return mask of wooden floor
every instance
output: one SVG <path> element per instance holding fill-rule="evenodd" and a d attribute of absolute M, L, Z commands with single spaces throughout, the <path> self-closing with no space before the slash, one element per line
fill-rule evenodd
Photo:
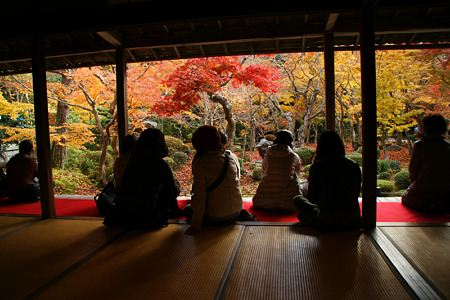
<path fill-rule="evenodd" d="M 450 298 L 450 224 L 420 224 L 380 223 L 377 229 L 370 232 L 320 233 L 308 227 L 300 227 L 295 224 L 263 223 L 243 223 L 231 226 L 204 229 L 196 236 L 183 235 L 188 224 L 180 223 L 170 224 L 167 228 L 151 231 L 128 231 L 106 228 L 98 218 L 67 218 L 42 220 L 37 217 L 0 216 L 0 269 L 1 299 L 446 299 Z"/>

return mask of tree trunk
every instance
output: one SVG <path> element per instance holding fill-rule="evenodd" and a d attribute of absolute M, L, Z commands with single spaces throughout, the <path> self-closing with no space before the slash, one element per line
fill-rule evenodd
<path fill-rule="evenodd" d="M 51 152 L 51 156 L 52 166 L 56 168 L 63 168 L 66 158 L 66 145 L 65 147 L 66 137 L 61 137 L 58 144 L 57 142 L 52 142 Z M 58 101 L 57 104 L 56 126 L 58 127 L 56 131 L 58 135 L 67 135 L 68 131 L 67 125 L 68 121 L 69 113 L 69 106 L 66 102 Z M 61 83 L 67 87 L 72 84 L 73 80 L 69 78 L 63 73 Z"/>
<path fill-rule="evenodd" d="M 381 139 L 383 151 L 385 157 L 385 161 L 389 161 L 389 157 L 386 149 L 386 134 L 385 127 L 386 126 L 382 125 L 382 132 Z"/>
<path fill-rule="evenodd" d="M 231 103 L 229 102 L 227 98 L 221 95 L 209 93 L 209 97 L 212 102 L 218 103 L 222 106 L 227 124 L 226 129 L 226 133 L 228 137 L 227 149 L 233 149 L 235 132 L 235 121 L 233 116 L 232 107 Z"/>
<path fill-rule="evenodd" d="M 254 118 L 251 118 L 250 123 L 250 151 L 253 151 L 255 149 L 256 145 L 256 123 Z"/>

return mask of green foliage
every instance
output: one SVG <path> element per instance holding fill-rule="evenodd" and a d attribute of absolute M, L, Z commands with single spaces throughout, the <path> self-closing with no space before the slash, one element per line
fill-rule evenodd
<path fill-rule="evenodd" d="M 165 157 L 164 159 L 173 171 L 175 169 L 176 165 L 174 160 L 170 157 Z"/>
<path fill-rule="evenodd" d="M 250 153 L 246 152 L 244 152 L 244 156 L 242 153 L 243 152 L 239 153 L 238 157 L 241 158 L 243 158 L 244 161 L 249 161 L 251 160 L 251 156 Z"/>
<path fill-rule="evenodd" d="M 309 177 L 309 173 L 311 165 L 312 164 L 307 164 L 309 165 L 305 165 L 302 170 L 303 175 L 302 176 L 303 178 L 307 178 Z"/>
<path fill-rule="evenodd" d="M 165 136 L 165 141 L 169 149 L 169 156 L 171 156 L 171 153 L 176 152 L 183 152 L 188 154 L 190 153 L 190 149 L 189 146 L 185 145 L 182 140 L 179 139 L 171 136 Z"/>
<path fill-rule="evenodd" d="M 53 177 L 56 188 L 58 192 L 62 192 L 65 194 L 77 194 L 77 191 L 73 188 L 76 188 L 84 184 L 92 185 L 92 183 L 87 176 L 78 171 L 68 170 L 62 169 L 58 169 L 54 168 L 53 171 Z"/>
<path fill-rule="evenodd" d="M 255 168 L 252 173 L 252 178 L 256 181 L 260 181 L 262 176 L 262 172 L 261 167 L 255 167 Z"/>
<path fill-rule="evenodd" d="M 67 158 L 64 165 L 64 169 L 78 171 L 87 176 L 92 180 L 94 180 L 98 177 L 99 163 L 101 151 L 96 151 L 84 150 L 73 148 L 68 148 L 67 153 Z M 107 152 L 105 162 L 105 168 L 106 178 L 108 178 L 112 175 L 113 171 L 113 167 L 114 161 L 113 157 Z"/>
<path fill-rule="evenodd" d="M 315 151 L 313 148 L 307 147 L 304 147 L 297 149 L 297 153 L 301 159 L 303 164 L 307 165 L 312 163 L 313 159 L 315 155 Z"/>
<path fill-rule="evenodd" d="M 175 152 L 171 157 L 174 163 L 172 169 L 175 170 L 180 168 L 186 163 L 189 161 L 189 157 L 186 153 L 182 152 Z"/>
<path fill-rule="evenodd" d="M 377 159 L 379 159 L 381 155 L 381 151 L 377 146 Z M 361 154 L 362 156 L 362 147 L 360 147 L 354 152 Z"/>
<path fill-rule="evenodd" d="M 380 187 L 382 193 L 390 193 L 394 191 L 395 187 L 394 183 L 390 181 L 386 180 L 379 179 L 378 181 L 377 179 L 377 186 Z"/>
<path fill-rule="evenodd" d="M 388 161 L 382 160 L 378 160 L 380 164 L 380 173 L 387 172 L 390 170 L 390 166 Z"/>
<path fill-rule="evenodd" d="M 389 161 L 390 169 L 394 171 L 399 171 L 401 169 L 401 165 L 399 161 L 393 160 L 391 161 Z"/>
<path fill-rule="evenodd" d="M 391 174 L 388 172 L 381 172 L 379 175 L 379 179 L 386 180 L 390 180 L 391 178 Z"/>
<path fill-rule="evenodd" d="M 358 153 L 354 153 L 352 154 L 346 155 L 346 158 L 353 160 L 358 163 L 359 166 L 362 166 L 362 155 Z"/>
<path fill-rule="evenodd" d="M 78 170 L 85 175 L 89 174 L 92 169 L 97 165 L 98 165 L 98 161 L 93 160 L 92 151 L 88 150 L 82 150 L 74 148 L 67 148 L 67 157 L 64 165 L 64 169 L 74 170 Z"/>
<path fill-rule="evenodd" d="M 410 184 L 409 179 L 409 171 L 405 169 L 403 169 L 394 175 L 395 184 L 398 190 L 403 190 L 409 187 Z"/>

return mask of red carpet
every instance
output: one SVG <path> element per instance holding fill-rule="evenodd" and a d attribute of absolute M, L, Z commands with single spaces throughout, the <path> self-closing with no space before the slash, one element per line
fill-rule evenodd
<path fill-rule="evenodd" d="M 418 211 L 405 206 L 398 202 L 379 202 L 377 205 L 377 222 L 402 222 L 425 223 L 439 223 L 450 222 L 450 214 L 426 212 Z M 101 216 L 97 209 L 93 200 L 67 199 L 55 199 L 55 203 L 56 215 L 61 216 L 78 216 L 99 217 Z M 248 202 L 244 202 L 244 208 L 257 217 L 260 221 L 277 222 L 297 222 L 296 213 L 280 212 L 269 211 L 255 208 Z M 8 198 L 4 198 L 0 200 L 0 213 L 7 214 L 26 214 L 41 215 L 41 210 L 40 203 L 34 203 L 20 204 L 10 203 Z M 189 203 L 189 200 L 180 200 L 178 205 L 182 208 Z"/>

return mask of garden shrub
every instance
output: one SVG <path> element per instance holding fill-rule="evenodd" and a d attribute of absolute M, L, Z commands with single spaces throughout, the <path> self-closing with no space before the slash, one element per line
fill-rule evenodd
<path fill-rule="evenodd" d="M 309 173 L 311 165 L 312 164 L 307 164 L 309 165 L 305 165 L 302 170 L 303 176 L 302 174 L 302 178 L 307 178 L 309 177 Z"/>
<path fill-rule="evenodd" d="M 66 160 L 64 165 L 64 169 L 73 170 L 75 171 L 78 170 L 83 174 L 88 176 L 93 173 L 94 170 L 98 170 L 98 160 L 95 160 L 91 150 L 83 150 L 75 148 L 67 148 L 67 155 Z"/>
<path fill-rule="evenodd" d="M 353 160 L 358 163 L 359 166 L 362 166 L 362 155 L 358 153 L 354 153 L 352 154 L 346 155 L 347 158 Z"/>
<path fill-rule="evenodd" d="M 390 166 L 388 161 L 382 160 L 378 160 L 381 166 L 380 171 L 380 173 L 389 172 Z"/>
<path fill-rule="evenodd" d="M 169 153 L 170 151 L 177 152 L 183 152 L 187 154 L 191 153 L 190 152 L 190 150 L 189 146 L 185 145 L 182 140 L 179 139 L 175 137 L 169 136 L 165 136 L 165 141 L 169 149 Z"/>
<path fill-rule="evenodd" d="M 302 172 L 309 172 L 311 165 L 312 164 L 307 164 L 309 165 L 305 165 L 302 170 Z"/>
<path fill-rule="evenodd" d="M 261 167 L 257 167 L 253 170 L 252 174 L 252 178 L 256 181 L 260 181 L 262 176 L 262 172 Z"/>
<path fill-rule="evenodd" d="M 377 179 L 377 186 L 380 187 L 382 193 L 390 193 L 394 191 L 395 187 L 394 183 L 390 181 L 386 180 L 379 179 L 378 181 Z"/>
<path fill-rule="evenodd" d="M 189 157 L 186 153 L 182 152 L 175 152 L 171 157 L 174 162 L 174 166 L 173 169 L 175 170 L 180 168 L 186 163 L 189 161 Z"/>
<path fill-rule="evenodd" d="M 408 188 L 410 184 L 409 177 L 409 171 L 405 169 L 404 169 L 400 171 L 393 176 L 394 178 L 395 184 L 398 190 L 403 190 Z"/>
<path fill-rule="evenodd" d="M 401 169 L 401 165 L 399 161 L 394 160 L 390 160 L 392 161 L 389 161 L 390 169 L 394 170 L 395 171 L 399 171 Z"/>
<path fill-rule="evenodd" d="M 313 148 L 307 147 L 302 147 L 298 149 L 296 151 L 302 161 L 302 163 L 306 165 L 311 164 L 313 160 L 315 155 L 315 151 Z"/>
<path fill-rule="evenodd" d="M 384 180 L 390 180 L 391 178 L 391 174 L 388 172 L 382 172 L 380 173 L 378 178 Z"/>

